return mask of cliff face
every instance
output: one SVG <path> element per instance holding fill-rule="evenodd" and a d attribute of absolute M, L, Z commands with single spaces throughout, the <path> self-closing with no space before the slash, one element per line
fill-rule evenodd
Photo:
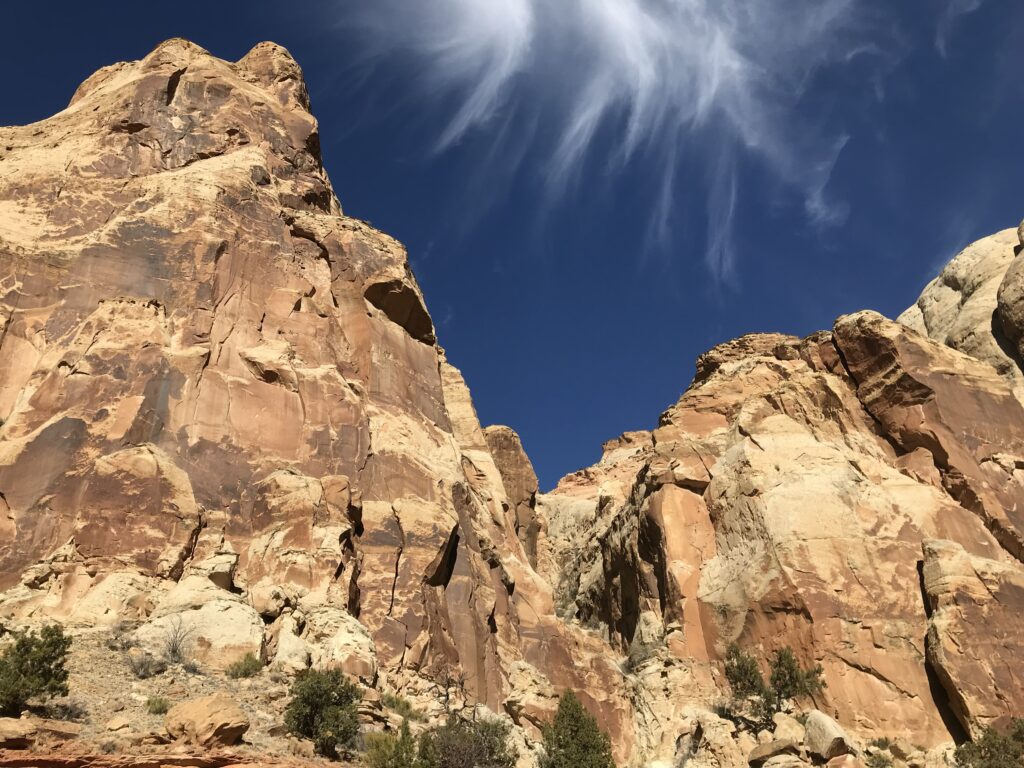
<path fill-rule="evenodd" d="M 32 126 L 0 129 L 0 505 L 0 611 L 12 619 L 51 617 L 86 627 L 129 619 L 141 621 L 139 641 L 155 646 L 171 627 L 187 622 L 201 663 L 221 667 L 251 650 L 285 669 L 338 663 L 367 683 L 435 695 L 442 676 L 462 677 L 457 695 L 509 710 L 525 723 L 548 715 L 558 685 L 583 689 L 610 724 L 627 722 L 631 714 L 601 643 L 554 620 L 549 589 L 529 566 L 516 515 L 530 484 L 499 472 L 460 374 L 446 363 L 401 244 L 342 213 L 321 164 L 318 136 L 300 69 L 283 48 L 261 43 L 237 63 L 222 62 L 191 43 L 172 39 L 138 62 L 108 66 L 83 83 L 66 111 Z M 508 462 L 518 440 L 496 454 Z M 626 750 L 630 730 L 619 724 Z"/>
<path fill-rule="evenodd" d="M 342 212 L 321 164 L 318 135 L 299 67 L 282 47 L 261 43 L 237 63 L 224 62 L 186 41 L 170 40 L 139 62 L 112 65 L 91 76 L 59 115 L 29 126 L 0 130 L 0 616 L 12 624 L 57 619 L 83 632 L 129 620 L 140 644 L 156 649 L 169 632 L 186 625 L 200 662 L 216 669 L 254 651 L 283 673 L 338 664 L 369 687 L 402 693 L 438 716 L 442 694 L 508 714 L 532 740 L 563 688 L 574 688 L 612 734 L 619 759 L 637 764 L 689 754 L 696 765 L 746 765 L 746 755 L 729 741 L 709 738 L 726 726 L 709 711 L 726 693 L 719 662 L 730 640 L 765 652 L 786 644 L 824 666 L 828 686 L 817 704 L 862 736 L 909 735 L 926 747 L 1024 710 L 1024 688 L 1011 665 L 1024 649 L 1024 410 L 1018 397 L 1024 310 L 1016 234 L 1001 233 L 958 256 L 897 324 L 868 311 L 839 319 L 833 330 L 802 339 L 762 333 L 723 344 L 700 357 L 694 382 L 651 432 L 630 433 L 606 445 L 603 460 L 543 495 L 516 434 L 503 426 L 481 429 L 463 377 L 447 363 L 401 244 Z"/>
<path fill-rule="evenodd" d="M 1021 714 L 1024 690 L 1011 666 L 1020 653 L 1024 532 L 1024 412 L 1018 399 L 1019 357 L 1006 340 L 1018 338 L 1016 293 L 1021 244 L 1009 230 L 972 246 L 951 263 L 898 324 L 870 311 L 839 318 L 833 330 L 802 339 L 770 334 L 751 335 L 719 346 L 700 357 L 693 383 L 652 432 L 629 433 L 607 445 L 601 463 L 567 477 L 538 503 L 549 522 L 541 550 L 547 554 L 556 603 L 566 620 L 598 624 L 612 645 L 636 660 L 638 679 L 655 678 L 665 667 L 702 673 L 713 691 L 720 686 L 716 661 L 730 640 L 766 652 L 792 645 L 807 663 L 821 663 L 828 686 L 815 703 L 864 734 L 907 735 L 930 746 Z M 640 710 L 661 713 L 658 723 L 677 718 L 682 700 L 672 688 L 644 685 Z M 645 732 L 666 751 L 674 733 L 655 725 Z"/>

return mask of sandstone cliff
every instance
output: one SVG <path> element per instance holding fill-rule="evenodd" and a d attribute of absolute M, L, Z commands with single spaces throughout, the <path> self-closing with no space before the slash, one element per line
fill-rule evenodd
<path fill-rule="evenodd" d="M 84 628 L 135 618 L 141 643 L 153 645 L 182 624 L 191 634 L 199 661 L 218 668 L 251 651 L 290 671 L 337 663 L 366 683 L 439 700 L 438 680 L 461 677 L 458 693 L 529 724 L 549 715 L 558 687 L 580 688 L 630 750 L 630 706 L 601 641 L 555 620 L 550 590 L 529 564 L 528 483 L 499 471 L 459 373 L 446 363 L 402 245 L 360 221 L 344 216 L 321 165 L 318 132 L 299 67 L 279 45 L 260 44 L 236 64 L 222 61 L 187 41 L 170 40 L 141 61 L 105 67 L 82 85 L 65 111 L 33 126 L 0 129 L 0 507 L 0 612 L 15 620 L 51 617 Z M 495 453 L 511 469 L 517 440 Z"/>
<path fill-rule="evenodd" d="M 650 749 L 666 755 L 684 702 L 676 685 L 659 686 L 667 670 L 703 679 L 712 698 L 721 687 L 716 661 L 730 640 L 766 652 L 788 644 L 824 668 L 827 685 L 817 704 L 863 735 L 903 735 L 932 746 L 1021 714 L 1024 694 L 1012 666 L 1020 653 L 1024 535 L 1024 415 L 1018 399 L 1021 370 L 1009 339 L 1018 339 L 1016 296 L 1021 247 L 1017 234 L 1007 230 L 972 246 L 953 261 L 897 324 L 869 311 L 839 318 L 833 330 L 802 339 L 770 334 L 751 335 L 719 346 L 700 357 L 694 382 L 651 432 L 630 433 L 608 444 L 599 464 L 565 478 L 538 502 L 548 533 L 540 543 L 560 614 L 568 621 L 595 626 L 635 663 L 641 705 L 637 708 Z"/>
<path fill-rule="evenodd" d="M 322 165 L 317 129 L 299 67 L 284 49 L 265 42 L 231 64 L 183 40 L 170 40 L 141 61 L 105 67 L 82 84 L 66 110 L 36 125 L 0 129 L 0 613 L 10 625 L 58 619 L 84 635 L 130 620 L 136 642 L 156 649 L 169 633 L 187 631 L 199 662 L 216 670 L 252 651 L 282 674 L 338 664 L 370 689 L 404 694 L 438 717 L 443 696 L 506 714 L 528 747 L 563 689 L 572 687 L 609 730 L 622 763 L 689 760 L 689 765 L 746 766 L 747 754 L 712 710 L 727 694 L 719 662 L 729 641 L 765 652 L 787 644 L 824 667 L 828 686 L 815 703 L 860 737 L 903 736 L 929 748 L 1024 711 L 1024 690 L 1014 669 L 1024 627 L 1024 408 L 1021 404 L 1024 280 L 1017 234 L 1005 231 L 964 251 L 896 324 L 870 311 L 840 318 L 833 329 L 804 338 L 751 334 L 703 354 L 692 384 L 652 431 L 630 433 L 606 444 L 603 459 L 544 494 L 514 431 L 480 426 L 462 375 L 448 364 L 401 244 L 342 212 Z"/>

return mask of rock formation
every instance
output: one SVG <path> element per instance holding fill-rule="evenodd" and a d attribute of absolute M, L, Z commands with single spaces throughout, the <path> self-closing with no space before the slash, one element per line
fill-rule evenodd
<path fill-rule="evenodd" d="M 442 698 L 507 715 L 529 746 L 564 688 L 573 688 L 610 733 L 621 764 L 690 760 L 690 767 L 746 765 L 751 749 L 713 709 L 728 693 L 720 662 L 730 641 L 764 654 L 785 645 L 824 669 L 827 687 L 815 701 L 822 722 L 861 737 L 903 737 L 929 748 L 1024 712 L 1024 691 L 1011 665 L 1021 652 L 1024 540 L 1024 274 L 1016 232 L 1002 232 L 963 251 L 896 323 L 870 311 L 839 318 L 833 329 L 804 338 L 758 333 L 719 345 L 699 358 L 693 382 L 651 431 L 630 432 L 606 444 L 602 460 L 543 494 L 517 435 L 505 426 L 481 429 L 463 376 L 447 362 L 402 245 L 342 211 L 322 166 L 317 129 L 299 67 L 283 48 L 264 42 L 233 64 L 182 40 L 170 40 L 139 62 L 115 64 L 88 78 L 63 112 L 33 125 L 0 129 L 0 617 L 12 625 L 57 620 L 82 633 L 133 621 L 133 640 L 154 653 L 177 638 L 200 663 L 218 670 L 251 652 L 281 675 L 338 665 L 369 689 L 402 693 L 439 717 Z M 757 761 L 793 761 L 804 729 L 784 716 Z"/>
<path fill-rule="evenodd" d="M 208 697 L 182 702 L 171 709 L 167 714 L 165 721 L 168 732 L 172 737 L 178 737 L 204 747 L 229 746 L 238 743 L 249 726 L 249 722 L 239 707 L 225 694 L 219 693 Z"/>
<path fill-rule="evenodd" d="M 560 623 L 553 614 L 550 590 L 529 564 L 533 471 L 515 464 L 516 438 L 495 434 L 505 473 L 499 471 L 460 374 L 445 361 L 402 245 L 362 222 L 343 215 L 321 164 L 318 134 L 300 69 L 279 45 L 259 44 L 237 63 L 223 62 L 188 41 L 170 40 L 139 62 L 112 65 L 89 77 L 63 112 L 38 124 L 0 130 L 0 420 L 0 578 L 2 615 L 17 620 L 47 617 L 86 627 L 136 618 L 140 643 L 156 648 L 175 632 L 187 634 L 198 662 L 221 668 L 250 651 L 288 669 L 337 663 L 365 683 L 433 693 L 444 675 L 460 679 L 458 695 L 535 724 L 552 712 L 557 686 L 583 689 L 629 753 L 631 710 L 615 666 L 598 639 Z"/>
<path fill-rule="evenodd" d="M 787 644 L 824 669 L 827 686 L 817 703 L 863 735 L 911 735 L 917 744 L 935 745 L 1022 713 L 1024 698 L 1010 668 L 1017 655 L 1024 534 L 1023 415 L 1017 395 L 1021 372 L 1003 340 L 1015 337 L 1012 295 L 1020 246 L 1010 247 L 1008 231 L 971 246 L 949 265 L 898 325 L 870 311 L 839 318 L 833 330 L 801 339 L 769 334 L 747 336 L 716 347 L 699 359 L 694 382 L 651 433 L 631 433 L 607 445 L 598 465 L 566 477 L 554 491 L 539 498 L 549 535 L 540 543 L 550 562 L 568 564 L 549 572 L 564 619 L 600 627 L 611 644 L 637 660 L 640 681 L 647 669 L 686 668 L 718 685 L 716 661 L 730 640 L 766 652 Z M 639 711 L 660 713 L 659 722 L 679 720 L 676 689 L 642 685 Z M 643 728 L 652 749 L 659 729 Z"/>

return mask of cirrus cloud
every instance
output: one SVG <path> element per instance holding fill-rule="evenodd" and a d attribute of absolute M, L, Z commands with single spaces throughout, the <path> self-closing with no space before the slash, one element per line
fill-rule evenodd
<path fill-rule="evenodd" d="M 372 3 L 346 4 L 341 21 L 367 53 L 408 60 L 422 96 L 454 106 L 450 119 L 435 140 L 439 152 L 487 131 L 500 142 L 528 131 L 535 137 L 530 151 L 543 153 L 540 171 L 549 194 L 563 195 L 586 165 L 600 162 L 613 172 L 631 163 L 647 163 L 652 174 L 651 238 L 668 243 L 680 208 L 676 197 L 682 185 L 699 185 L 706 193 L 704 257 L 714 278 L 729 284 L 738 275 L 732 228 L 740 189 L 739 164 L 750 158 L 763 165 L 778 182 L 801 200 L 809 224 L 826 225 L 842 221 L 846 211 L 825 192 L 835 163 L 848 138 L 842 130 L 827 130 L 796 108 L 817 74 L 826 68 L 847 66 L 862 57 L 885 60 L 883 23 L 856 0 L 548 0 L 376 0 Z M 521 147 L 494 153 L 490 157 L 523 159 Z M 961 5 L 981 0 L 953 0 Z"/>

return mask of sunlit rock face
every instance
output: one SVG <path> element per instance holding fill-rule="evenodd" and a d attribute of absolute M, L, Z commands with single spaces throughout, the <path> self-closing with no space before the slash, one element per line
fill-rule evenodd
<path fill-rule="evenodd" d="M 686 722 L 680 705 L 722 687 L 719 663 L 732 640 L 761 655 L 791 645 L 806 663 L 822 664 L 827 686 L 814 702 L 864 737 L 910 735 L 921 745 L 934 745 L 1024 712 L 1024 694 L 1010 668 L 1019 653 L 1021 580 L 1024 576 L 1024 413 L 1017 395 L 1021 372 L 1004 340 L 1017 338 L 1013 281 L 1020 247 L 1010 231 L 974 244 L 952 263 L 898 324 L 870 311 L 839 318 L 833 330 L 801 339 L 773 334 L 751 335 L 720 345 L 698 359 L 696 379 L 653 431 L 628 434 L 608 444 L 599 464 L 568 476 L 537 503 L 543 515 L 540 566 L 555 587 L 555 604 L 565 620 L 598 627 L 613 646 L 635 660 L 639 680 L 680 669 L 696 683 L 682 699 L 674 686 L 640 685 L 638 713 L 659 713 L 644 732 L 648 745 L 664 754 L 675 733 L 665 722 Z M 945 297 L 949 283 L 961 287 L 957 301 Z M 933 332 L 935 341 L 907 326 Z"/>
<path fill-rule="evenodd" d="M 509 712 L 529 729 L 550 715 L 559 687 L 578 687 L 617 735 L 623 756 L 632 749 L 631 707 L 603 643 L 555 620 L 549 589 L 529 565 L 533 482 L 499 472 L 459 372 L 447 364 L 401 244 L 342 212 L 321 163 L 319 136 L 300 68 L 284 48 L 264 42 L 236 63 L 221 61 L 187 40 L 170 40 L 141 61 L 105 67 L 82 84 L 66 111 L 34 125 L 0 129 L 0 576 L 2 614 L 13 619 L 51 617 L 86 626 L 128 618 L 140 621 L 139 642 L 153 645 L 176 621 L 189 624 L 200 661 L 221 667 L 249 650 L 281 658 L 283 668 L 338 664 L 370 685 L 380 678 L 425 690 L 442 675 L 461 678 L 457 694 Z"/>
<path fill-rule="evenodd" d="M 728 694 L 720 659 L 733 640 L 760 655 L 790 645 L 805 663 L 821 663 L 828 686 L 813 703 L 857 737 L 901 736 L 928 747 L 1024 712 L 1024 695 L 1012 668 L 1020 649 L 1024 543 L 1024 415 L 1020 396 L 1024 293 L 1017 232 L 1002 232 L 965 250 L 897 323 L 865 311 L 807 338 L 755 333 L 717 346 L 698 359 L 695 379 L 652 430 L 631 432 L 605 444 L 602 460 L 543 494 L 518 436 L 508 427 L 481 428 L 465 380 L 447 361 L 401 244 L 344 213 L 323 170 L 317 129 L 300 69 L 284 48 L 263 42 L 235 64 L 183 40 L 170 40 L 141 61 L 106 67 L 83 83 L 66 110 L 38 124 L 0 129 L 0 616 L 14 624 L 58 619 L 80 632 L 130 620 L 139 646 L 156 650 L 170 632 L 187 630 L 199 661 L 217 669 L 252 651 L 283 674 L 336 665 L 368 687 L 400 692 L 439 717 L 442 687 L 457 705 L 478 702 L 512 718 L 525 745 L 534 744 L 561 691 L 572 687 L 609 732 L 622 765 L 743 766 L 749 750 L 711 710 Z"/>

